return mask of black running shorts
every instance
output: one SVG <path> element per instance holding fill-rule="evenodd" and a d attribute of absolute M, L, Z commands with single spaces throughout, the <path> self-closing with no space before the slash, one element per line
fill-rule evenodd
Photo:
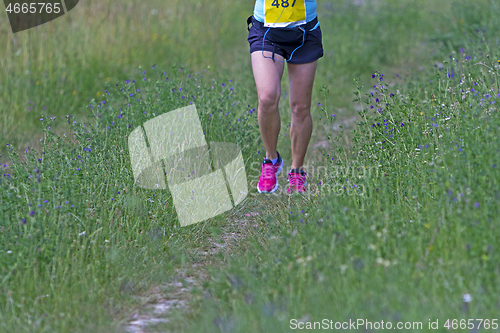
<path fill-rule="evenodd" d="M 278 54 L 285 58 L 290 64 L 300 64 L 314 62 L 323 56 L 322 35 L 320 25 L 315 29 L 307 32 L 304 43 L 301 47 L 298 47 L 302 44 L 302 40 L 296 44 L 282 44 L 274 43 L 268 40 L 267 35 L 264 44 L 264 51 L 269 51 L 272 53 Z M 247 40 L 248 40 L 250 47 L 250 53 L 263 51 L 263 38 L 268 28 L 263 26 L 263 23 L 256 20 L 252 16 L 252 27 L 250 28 Z"/>

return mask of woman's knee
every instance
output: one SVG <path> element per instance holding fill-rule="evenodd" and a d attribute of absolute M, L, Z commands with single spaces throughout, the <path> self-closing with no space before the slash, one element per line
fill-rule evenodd
<path fill-rule="evenodd" d="M 290 103 L 290 107 L 291 111 L 293 117 L 302 119 L 311 116 L 310 112 L 311 104 L 306 102 L 295 101 L 291 101 Z"/>
<path fill-rule="evenodd" d="M 258 98 L 259 104 L 259 108 L 265 110 L 269 109 L 273 109 L 277 107 L 279 101 L 280 95 L 279 91 L 267 91 L 260 94 L 259 94 Z"/>

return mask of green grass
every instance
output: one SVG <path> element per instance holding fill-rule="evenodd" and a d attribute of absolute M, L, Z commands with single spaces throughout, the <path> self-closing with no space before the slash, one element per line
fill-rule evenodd
<path fill-rule="evenodd" d="M 374 1 L 358 7 L 350 1 L 318 2 L 326 56 L 320 60 L 314 94 L 315 140 L 324 139 L 332 126 L 359 111 L 359 123 L 351 135 L 332 132 L 329 149 L 310 166 L 310 199 L 250 195 L 244 210 L 261 212 L 231 256 L 216 256 L 207 268 L 211 278 L 195 293 L 188 314 L 174 314 L 174 319 L 157 330 L 200 331 L 288 331 L 291 319 L 347 321 L 363 318 L 373 321 L 417 321 L 440 320 L 442 332 L 445 319 L 494 318 L 498 311 L 499 258 L 497 247 L 498 234 L 499 168 L 498 72 L 499 46 L 495 38 L 497 1 L 409 1 Z M 169 282 L 177 270 L 201 259 L 196 250 L 209 246 L 209 237 L 217 238 L 237 216 L 230 212 L 206 222 L 179 229 L 169 191 L 159 192 L 135 188 L 128 155 L 127 134 L 147 120 L 195 101 L 207 140 L 239 143 L 253 190 L 261 148 L 256 117 L 256 97 L 246 42 L 245 20 L 253 4 L 178 2 L 85 2 L 57 22 L 15 35 L 5 34 L 0 37 L 4 52 L 0 65 L 1 137 L 14 144 L 5 147 L 0 185 L 0 331 L 72 332 L 117 330 L 138 305 L 137 295 L 147 294 L 151 287 Z M 279 138 L 283 157 L 289 159 L 287 136 Z M 284 129 L 289 120 L 285 99 L 280 104 Z M 472 301 L 465 310 L 461 295 L 472 294 Z"/>
<path fill-rule="evenodd" d="M 354 151 L 342 151 L 329 166 L 327 174 L 318 177 L 322 182 L 320 196 L 305 204 L 303 200 L 294 200 L 287 211 L 281 212 L 269 223 L 266 246 L 255 245 L 247 254 L 232 261 L 226 271 L 214 270 L 207 291 L 211 295 L 197 306 L 199 310 L 185 326 L 187 331 L 289 331 L 293 319 L 320 323 L 325 318 L 338 322 L 361 319 L 373 322 L 423 322 L 423 330 L 413 329 L 408 331 L 428 331 L 428 320 L 440 321 L 439 331 L 443 331 L 447 319 L 490 318 L 497 319 L 500 301 L 498 294 L 499 273 L 498 230 L 500 162 L 498 152 L 500 124 L 496 105 L 500 102 L 497 80 L 500 73 L 496 62 L 472 50 L 467 50 L 448 66 L 455 68 L 455 78 L 449 78 L 445 70 L 436 70 L 436 76 L 421 79 L 433 79 L 433 84 L 422 84 L 435 98 L 427 100 L 419 89 L 408 89 L 391 97 L 387 87 L 375 77 L 376 91 L 374 95 L 368 94 L 364 106 L 374 105 L 377 97 L 383 114 L 362 113 L 364 120 L 354 133 Z M 492 67 L 491 73 L 475 65 L 480 60 Z M 471 294 L 472 301 L 466 310 L 463 300 L 463 294 Z M 489 47 L 496 60 L 498 55 L 498 45 L 491 43 Z M 238 278 L 239 284 L 228 283 Z M 473 60 L 463 61 L 469 54 Z"/>
<path fill-rule="evenodd" d="M 225 77 L 239 78 L 242 83 L 252 83 L 247 41 L 246 18 L 253 12 L 252 2 L 241 4 L 219 0 L 210 2 L 180 1 L 117 2 L 89 0 L 81 3 L 70 13 L 48 24 L 13 35 L 6 19 L 0 21 L 0 43 L 2 51 L 0 62 L 0 144 L 13 143 L 22 148 L 35 146 L 40 135 L 38 120 L 42 113 L 57 117 L 59 133 L 65 130 L 60 118 L 69 113 L 84 121 L 91 115 L 82 107 L 103 92 L 103 84 L 116 79 L 125 80 L 128 74 L 140 66 L 147 68 L 154 64 L 167 70 L 174 64 L 200 71 L 208 67 Z M 324 34 L 325 57 L 321 60 L 316 81 L 316 88 L 325 84 L 335 88 L 330 96 L 330 106 L 351 113 L 351 81 L 354 76 L 362 77 L 376 70 L 404 75 L 404 69 L 421 67 L 432 59 L 431 51 L 435 51 L 433 40 L 447 45 L 461 28 L 459 19 L 463 20 L 463 26 L 476 25 L 480 22 L 492 22 L 490 15 L 479 10 L 487 1 L 460 4 L 455 8 L 450 1 L 404 1 L 367 2 L 364 6 L 352 5 L 352 1 L 319 2 L 320 23 Z M 464 6 L 477 10 L 461 11 Z M 320 98 L 315 91 L 314 101 Z"/>
<path fill-rule="evenodd" d="M 227 10 L 221 13 L 218 7 L 221 3 L 206 3 L 179 1 L 120 2 L 106 1 L 86 1 L 78 5 L 73 12 L 51 23 L 16 34 L 5 33 L 0 36 L 0 44 L 3 51 L 0 66 L 1 135 L 3 145 L 12 141 L 21 146 L 33 146 L 33 133 L 40 137 L 38 121 L 40 113 L 53 115 L 59 118 L 69 113 L 83 119 L 90 114 L 82 108 L 92 99 L 102 96 L 104 83 L 118 79 L 126 79 L 128 74 L 140 66 L 147 68 L 154 64 L 169 69 L 174 64 L 205 69 L 207 66 L 220 64 L 219 56 L 235 42 L 234 29 L 230 29 L 230 22 L 237 21 L 238 16 L 243 23 L 245 12 L 252 9 L 239 6 L 226 6 Z M 1 29 L 9 31 L 8 20 L 3 20 Z M 244 40 L 238 43 L 244 49 Z M 216 19 L 226 23 L 218 25 Z M 246 27 L 241 24 L 242 32 Z M 234 61 L 228 56 L 226 60 Z"/>

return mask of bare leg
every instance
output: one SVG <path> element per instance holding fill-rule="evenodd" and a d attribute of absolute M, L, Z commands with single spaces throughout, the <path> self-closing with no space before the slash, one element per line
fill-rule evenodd
<path fill-rule="evenodd" d="M 274 62 L 271 58 L 264 58 L 260 50 L 251 54 L 253 72 L 257 89 L 258 99 L 258 118 L 261 135 L 266 151 L 266 158 L 273 159 L 277 157 L 276 150 L 278 138 L 281 126 L 281 122 L 278 108 L 278 104 L 281 92 L 281 81 L 284 69 L 284 63 L 278 61 Z M 274 58 L 283 62 L 284 58 L 275 53 Z M 264 50 L 265 57 L 271 57 L 272 53 Z"/>
<path fill-rule="evenodd" d="M 290 96 L 289 100 L 292 116 L 290 132 L 292 152 L 292 163 L 291 168 L 294 169 L 303 167 L 304 159 L 311 136 L 312 132 L 312 119 L 310 111 L 311 106 L 312 90 L 317 65 L 317 61 L 305 64 L 288 64 L 288 69 L 290 92 Z"/>

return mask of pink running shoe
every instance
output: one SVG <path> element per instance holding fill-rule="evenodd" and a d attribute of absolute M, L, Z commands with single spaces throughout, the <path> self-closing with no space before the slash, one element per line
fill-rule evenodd
<path fill-rule="evenodd" d="M 264 159 L 262 166 L 262 171 L 257 187 L 258 193 L 271 193 L 275 192 L 278 188 L 278 182 L 277 178 L 278 174 L 282 171 L 284 164 L 282 159 L 278 153 L 278 160 L 274 166 L 270 159 Z"/>
<path fill-rule="evenodd" d="M 307 174 L 299 169 L 294 169 L 292 170 L 291 170 L 288 176 L 289 185 L 288 190 L 288 194 L 291 194 L 295 192 L 300 193 L 302 193 L 306 191 L 307 182 L 306 181 Z"/>

